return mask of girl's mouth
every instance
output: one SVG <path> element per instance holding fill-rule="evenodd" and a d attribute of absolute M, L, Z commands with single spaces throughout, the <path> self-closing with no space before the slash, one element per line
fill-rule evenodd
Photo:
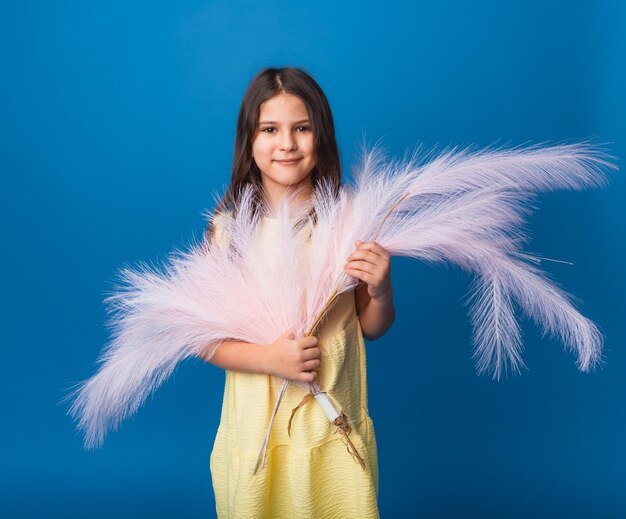
<path fill-rule="evenodd" d="M 275 160 L 276 163 L 287 166 L 295 164 L 301 160 L 302 159 L 294 159 L 292 160 Z"/>

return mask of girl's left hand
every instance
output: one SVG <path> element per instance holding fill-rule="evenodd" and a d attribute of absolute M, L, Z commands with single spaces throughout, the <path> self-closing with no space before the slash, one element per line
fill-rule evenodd
<path fill-rule="evenodd" d="M 375 242 L 371 242 L 365 243 L 361 241 L 356 241 L 357 249 L 348 258 L 347 263 L 343 266 L 346 273 L 366 283 L 368 287 L 368 293 L 372 299 L 383 299 L 391 293 L 390 268 L 390 254 L 381 246 Z"/>

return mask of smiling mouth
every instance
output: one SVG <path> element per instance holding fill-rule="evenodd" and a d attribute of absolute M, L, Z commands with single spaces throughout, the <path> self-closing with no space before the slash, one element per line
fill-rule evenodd
<path fill-rule="evenodd" d="M 279 160 L 275 160 L 278 164 L 285 165 L 291 165 L 295 164 L 301 160 L 302 159 L 292 159 L 294 160 L 283 161 Z"/>

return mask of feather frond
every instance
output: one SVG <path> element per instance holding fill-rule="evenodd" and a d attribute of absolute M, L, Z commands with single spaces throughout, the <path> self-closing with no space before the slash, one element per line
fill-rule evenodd
<path fill-rule="evenodd" d="M 105 301 L 110 312 L 111 340 L 99 357 L 97 373 L 65 397 L 64 401 L 73 401 L 68 413 L 78 420 L 78 428 L 84 431 L 86 448 L 100 447 L 108 430 L 116 430 L 124 419 L 136 412 L 147 397 L 169 377 L 179 362 L 193 355 L 210 360 L 225 339 L 268 344 L 290 328 L 298 338 L 306 334 L 325 315 L 334 296 L 356 287 L 357 280 L 347 275 L 342 267 L 358 241 L 376 241 L 393 255 L 410 257 L 429 262 L 451 262 L 476 275 L 469 315 L 474 329 L 474 359 L 479 373 L 491 372 L 498 379 L 508 368 L 517 373 L 523 367 L 521 334 L 515 315 L 516 305 L 547 333 L 556 337 L 577 354 L 577 366 L 584 372 L 599 362 L 603 339 L 596 326 L 573 307 L 567 294 L 554 285 L 537 267 L 535 258 L 521 251 L 526 239 L 523 224 L 538 193 L 558 189 L 580 189 L 605 185 L 605 170 L 615 168 L 601 148 L 584 142 L 547 147 L 541 146 L 478 150 L 451 148 L 438 153 L 417 153 L 405 160 L 390 160 L 378 149 L 364 152 L 352 186 L 344 186 L 337 195 L 330 185 L 320 184 L 312 201 L 316 219 L 305 219 L 310 207 L 296 207 L 296 192 L 288 195 L 272 214 L 257 211 L 252 190 L 243 190 L 235 216 L 226 218 L 227 245 L 214 238 L 207 248 L 195 243 L 186 251 L 175 251 L 161 269 L 142 264 L 120 270 L 121 285 Z M 273 221 L 271 237 L 261 231 L 270 217 Z"/>

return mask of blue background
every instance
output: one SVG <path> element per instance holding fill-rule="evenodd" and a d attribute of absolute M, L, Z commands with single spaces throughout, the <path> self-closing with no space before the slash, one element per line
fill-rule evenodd
<path fill-rule="evenodd" d="M 265 65 L 292 65 L 306 68 L 324 88 L 334 112 L 343 163 L 348 173 L 363 133 L 371 143 L 380 137 L 390 153 L 399 156 L 416 145 L 558 142 L 589 137 L 606 144 L 622 169 L 626 148 L 626 7 L 620 1 L 409 2 L 232 2 L 107 2 L 3 2 L 0 13 L 1 69 L 0 157 L 2 217 L 2 293 L 0 515 L 7 517 L 215 517 L 208 458 L 219 421 L 224 372 L 200 360 L 187 360 L 120 431 L 109 435 L 102 451 L 83 451 L 81 439 L 59 401 L 69 385 L 93 375 L 96 357 L 107 340 L 103 299 L 122 263 L 163 259 L 171 249 L 200 236 L 205 224 L 202 214 L 228 182 L 238 107 L 250 78 Z M 376 427 L 380 462 L 380 509 L 383 517 L 603 517 L 626 516 L 626 405 L 625 279 L 624 174 L 616 172 L 607 190 L 545 194 L 528 226 L 533 236 L 527 250 L 575 264 L 546 263 L 545 267 L 566 290 L 581 300 L 580 310 L 600 326 L 606 337 L 604 368 L 588 375 L 577 371 L 574 356 L 524 321 L 526 372 L 499 382 L 477 376 L 471 358 L 470 331 L 464 303 L 471 279 L 461 270 L 394 258 L 392 268 L 397 314 L 395 325 L 382 339 L 368 344 L 370 411 Z"/>

